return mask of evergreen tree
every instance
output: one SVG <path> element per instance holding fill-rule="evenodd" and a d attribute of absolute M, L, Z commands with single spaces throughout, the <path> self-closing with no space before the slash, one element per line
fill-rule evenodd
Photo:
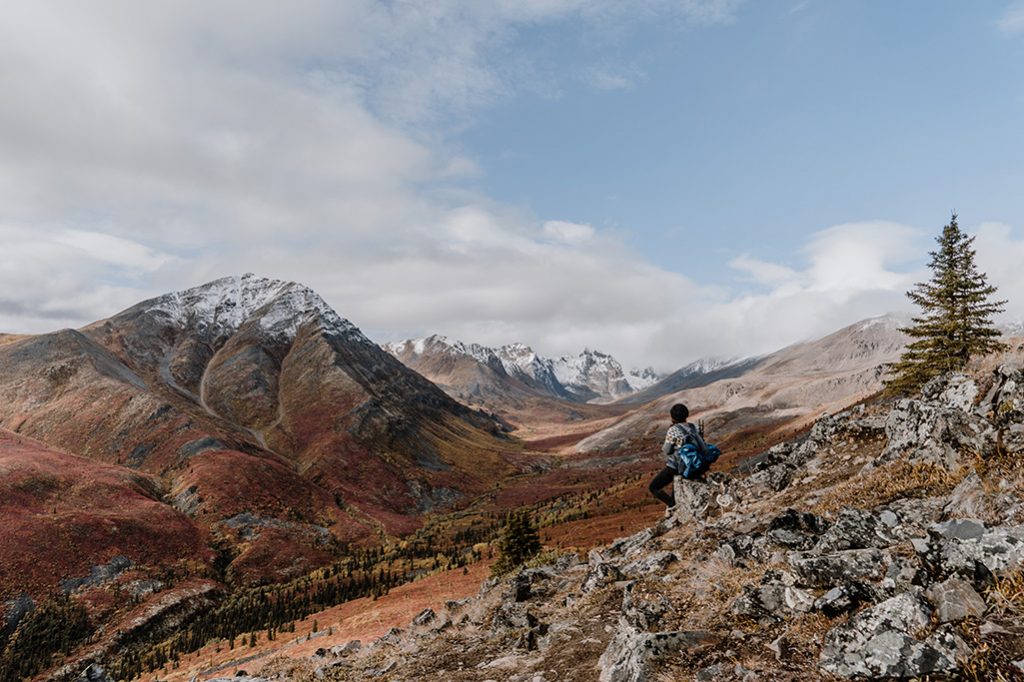
<path fill-rule="evenodd" d="M 957 215 L 953 212 L 950 222 L 936 240 L 940 248 L 930 253 L 931 281 L 916 284 L 906 295 L 922 310 L 921 316 L 912 318 L 912 325 L 900 329 L 912 339 L 899 360 L 890 367 L 886 387 L 891 394 L 915 391 L 930 379 L 947 372 L 963 370 L 971 356 L 985 354 L 1006 349 L 999 340 L 1000 332 L 993 326 L 992 317 L 1003 310 L 1006 301 L 993 301 L 989 299 L 996 291 L 996 287 L 988 284 L 984 273 L 978 271 L 975 262 L 974 237 L 967 237 L 957 225 Z"/>
<path fill-rule="evenodd" d="M 506 574 L 540 552 L 541 546 L 538 532 L 532 521 L 528 512 L 524 510 L 515 510 L 509 514 L 501 537 L 498 542 L 499 557 L 492 568 L 492 575 L 498 576 Z"/>

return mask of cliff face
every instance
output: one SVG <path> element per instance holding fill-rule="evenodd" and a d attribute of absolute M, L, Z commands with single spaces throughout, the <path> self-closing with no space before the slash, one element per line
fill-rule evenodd
<path fill-rule="evenodd" d="M 1019 679 L 1024 667 L 1024 477 L 1019 462 L 1024 453 L 1024 371 L 1005 366 L 978 382 L 959 376 L 932 382 L 918 399 L 876 404 L 822 418 L 801 441 L 783 443 L 751 460 L 742 472 L 712 474 L 705 483 L 676 482 L 677 506 L 658 524 L 592 552 L 584 562 L 574 553 L 552 554 L 504 580 L 485 582 L 478 597 L 422 613 L 404 629 L 394 631 L 366 646 L 350 645 L 321 650 L 316 657 L 269 665 L 262 674 L 277 680 L 310 673 L 331 680 L 465 680 L 642 682 L 656 680 L 812 680 L 846 678 Z"/>

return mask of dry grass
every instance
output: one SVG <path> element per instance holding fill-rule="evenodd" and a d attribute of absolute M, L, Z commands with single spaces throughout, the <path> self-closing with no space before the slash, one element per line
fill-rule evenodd
<path fill-rule="evenodd" d="M 903 498 L 919 498 L 947 494 L 967 475 L 969 468 L 962 468 L 955 472 L 950 472 L 936 463 L 896 461 L 874 470 L 865 475 L 859 475 L 834 487 L 828 496 L 817 504 L 812 511 L 818 514 L 834 512 L 844 507 L 853 506 L 867 509 Z"/>
<path fill-rule="evenodd" d="M 960 671 L 964 679 L 974 682 L 1007 682 L 1021 679 L 1020 671 L 1011 663 L 1024 655 L 1024 642 L 1019 631 L 1021 623 L 1024 619 L 1024 569 L 1015 571 L 996 578 L 995 585 L 986 591 L 986 601 L 990 606 L 985 620 L 1009 626 L 1010 634 L 994 633 L 986 637 L 981 636 L 975 621 L 965 621 L 961 626 L 961 633 L 970 644 L 973 651 L 971 657 L 962 663 Z"/>

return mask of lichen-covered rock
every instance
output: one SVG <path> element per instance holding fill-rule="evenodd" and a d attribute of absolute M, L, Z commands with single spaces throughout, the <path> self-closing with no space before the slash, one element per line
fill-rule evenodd
<path fill-rule="evenodd" d="M 687 631 L 648 633 L 636 629 L 623 619 L 620 623 L 616 633 L 599 660 L 600 682 L 648 682 L 651 678 L 651 662 L 669 653 L 686 650 L 691 652 L 712 647 L 719 641 L 714 634 L 702 631 Z"/>
<path fill-rule="evenodd" d="M 931 585 L 925 594 L 934 606 L 936 615 L 940 623 L 954 622 L 970 617 L 982 617 L 987 607 L 983 598 L 978 594 L 970 583 L 960 577 L 952 577 L 943 582 Z"/>
<path fill-rule="evenodd" d="M 825 532 L 815 546 L 813 551 L 824 554 L 841 550 L 890 547 L 895 541 L 892 531 L 875 516 L 872 512 L 854 508 L 843 508 L 834 524 Z"/>
<path fill-rule="evenodd" d="M 932 526 L 927 537 L 913 540 L 913 545 L 923 563 L 934 574 L 940 577 L 958 575 L 978 583 L 979 571 L 996 574 L 1024 565 L 1024 526 L 1001 526 L 988 529 L 980 521 L 957 519 Z"/>
<path fill-rule="evenodd" d="M 692 525 L 699 528 L 718 510 L 714 499 L 716 490 L 709 482 L 701 480 L 689 480 L 677 475 L 674 480 L 675 516 L 682 525 Z"/>
<path fill-rule="evenodd" d="M 887 446 L 879 459 L 884 462 L 900 458 L 932 462 L 940 465 L 951 471 L 956 469 L 962 464 L 962 452 L 982 452 L 985 447 L 984 435 L 988 428 L 983 420 L 961 409 L 941 404 L 911 399 L 904 399 L 896 402 L 889 414 L 886 423 Z"/>
<path fill-rule="evenodd" d="M 1014 507 L 1022 502 L 1013 490 L 1006 490 L 999 487 L 987 488 L 976 470 L 972 468 L 951 493 L 943 511 L 952 518 L 971 518 L 997 524 L 1005 521 Z"/>
<path fill-rule="evenodd" d="M 661 573 L 668 565 L 677 560 L 677 555 L 670 551 L 661 551 L 639 557 L 635 560 L 622 566 L 621 573 L 630 578 L 636 578 L 655 573 Z"/>
<path fill-rule="evenodd" d="M 636 583 L 631 583 L 624 589 L 622 608 L 622 613 L 627 623 L 637 629 L 644 631 L 651 631 L 656 629 L 665 614 L 672 610 L 672 606 L 668 599 L 662 595 L 645 593 L 641 595 L 636 594 L 634 588 Z"/>
<path fill-rule="evenodd" d="M 781 463 L 753 473 L 746 481 L 746 489 L 748 494 L 756 497 L 780 491 L 787 487 L 791 482 L 794 469 L 794 465 L 787 463 Z"/>
<path fill-rule="evenodd" d="M 588 593 L 601 588 L 618 581 L 625 580 L 626 577 L 620 569 L 615 565 L 606 561 L 600 561 L 592 564 L 582 585 L 581 589 L 583 593 Z"/>
<path fill-rule="evenodd" d="M 926 400 L 938 403 L 944 406 L 967 412 L 972 410 L 979 394 L 979 389 L 976 383 L 969 377 L 962 373 L 951 373 L 934 378 L 926 383 L 922 388 L 922 395 Z"/>
<path fill-rule="evenodd" d="M 882 550 L 873 549 L 846 550 L 823 555 L 796 552 L 788 554 L 788 562 L 800 580 L 801 586 L 827 588 L 843 583 L 856 580 L 873 580 L 882 578 L 892 558 Z"/>
<path fill-rule="evenodd" d="M 930 624 L 931 610 L 919 591 L 910 591 L 889 599 L 854 616 L 845 624 L 832 629 L 827 634 L 819 659 L 819 666 L 823 671 L 843 677 L 877 677 L 910 678 L 930 674 L 951 672 L 957 668 L 957 658 L 966 652 L 967 646 L 952 633 L 946 630 L 933 639 L 920 639 Z"/>
<path fill-rule="evenodd" d="M 831 618 L 850 612 L 862 604 L 872 602 L 875 598 L 875 591 L 865 583 L 852 581 L 835 587 L 826 592 L 814 602 L 814 609 Z"/>

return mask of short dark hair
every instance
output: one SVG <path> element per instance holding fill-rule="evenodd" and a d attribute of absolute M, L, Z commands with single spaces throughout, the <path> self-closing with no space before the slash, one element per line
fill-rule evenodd
<path fill-rule="evenodd" d="M 689 415 L 689 411 L 686 405 L 678 403 L 671 407 L 670 412 L 671 418 L 676 422 L 685 422 Z"/>

